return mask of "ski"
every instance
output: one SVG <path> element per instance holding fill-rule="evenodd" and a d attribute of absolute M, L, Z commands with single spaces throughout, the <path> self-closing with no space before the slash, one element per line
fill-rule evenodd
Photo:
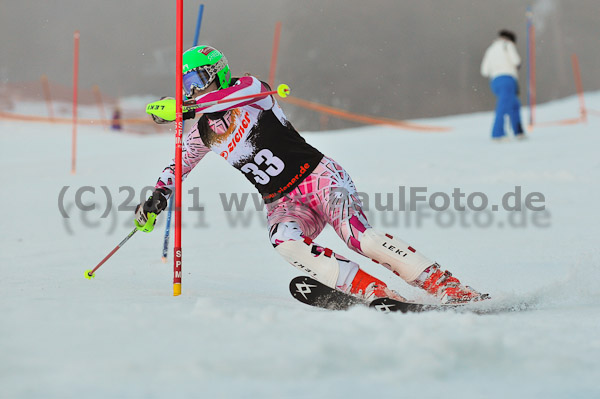
<path fill-rule="evenodd" d="M 298 276 L 291 280 L 289 287 L 290 293 L 294 298 L 303 303 L 312 306 L 332 310 L 346 310 L 354 306 L 361 305 L 383 313 L 398 312 L 404 313 L 411 312 L 420 312 L 434 310 L 443 310 L 455 308 L 457 306 L 437 305 L 429 305 L 406 302 L 402 302 L 389 298 L 379 298 L 369 303 L 353 296 L 331 288 L 308 276 Z"/>
<path fill-rule="evenodd" d="M 308 276 L 298 276 L 291 280 L 289 287 L 290 292 L 293 297 L 303 303 L 312 306 L 332 310 L 346 310 L 354 306 L 359 305 L 368 306 L 367 302 L 329 287 Z"/>
<path fill-rule="evenodd" d="M 482 315 L 486 315 L 536 310 L 537 301 L 533 299 L 523 299 L 515 298 L 493 301 L 489 299 L 467 304 L 428 304 L 398 301 L 391 298 L 378 298 L 370 302 L 365 301 L 331 288 L 308 276 L 301 276 L 293 278 L 289 285 L 289 289 L 292 296 L 299 301 L 310 306 L 333 310 L 346 310 L 355 306 L 364 306 L 382 313 L 416 313 L 430 311 L 454 311 L 458 313 L 472 313 Z"/>
<path fill-rule="evenodd" d="M 421 312 L 435 310 L 437 311 L 455 309 L 462 305 L 431 305 L 408 302 L 404 302 L 392 299 L 393 298 L 377 298 L 370 303 L 369 307 L 380 312 L 386 313 L 397 312 L 405 313 L 412 312 Z"/>

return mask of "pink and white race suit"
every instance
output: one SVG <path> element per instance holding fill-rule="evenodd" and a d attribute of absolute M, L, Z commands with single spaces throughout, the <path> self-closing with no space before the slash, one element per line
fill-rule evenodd
<path fill-rule="evenodd" d="M 338 164 L 307 143 L 288 121 L 276 100 L 269 96 L 219 104 L 197 109 L 202 115 L 192 128 L 184 141 L 182 161 L 184 179 L 209 151 L 213 151 L 243 173 L 254 185 L 261 194 L 267 208 L 270 239 L 276 250 L 290 263 L 331 287 L 347 290 L 359 270 L 358 265 L 313 242 L 326 225 L 330 224 L 349 248 L 384 265 L 408 282 L 412 282 L 428 267 L 434 263 L 400 240 L 377 232 L 371 228 L 362 210 L 355 186 L 347 172 Z M 232 87 L 211 92 L 196 98 L 197 104 L 269 91 L 266 84 L 251 76 L 234 79 Z M 174 161 L 162 171 L 156 186 L 174 189 Z"/>

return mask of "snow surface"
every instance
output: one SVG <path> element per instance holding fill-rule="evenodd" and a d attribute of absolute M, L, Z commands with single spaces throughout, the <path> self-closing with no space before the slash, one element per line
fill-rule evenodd
<path fill-rule="evenodd" d="M 0 120 L 1 162 L 4 178 L 0 276 L 0 398 L 130 398 L 245 397 L 563 398 L 599 398 L 600 354 L 599 219 L 596 201 L 600 198 L 599 117 L 591 114 L 587 124 L 535 128 L 527 141 L 490 142 L 491 112 L 418 121 L 453 128 L 452 132 L 424 134 L 380 127 L 303 134 L 309 141 L 349 170 L 359 190 L 371 196 L 370 220 L 375 227 L 400 237 L 474 287 L 491 294 L 496 304 L 535 302 L 534 310 L 486 315 L 456 312 L 383 315 L 361 307 L 338 313 L 307 307 L 288 295 L 288 281 L 300 273 L 281 259 L 269 244 L 262 211 L 225 212 L 219 193 L 254 192 L 243 176 L 212 153 L 187 179 L 186 191 L 198 187 L 196 197 L 206 212 L 184 212 L 183 251 L 183 295 L 172 297 L 172 263 L 161 263 L 164 216 L 152 234 L 138 233 L 88 280 L 82 277 L 132 230 L 132 212 L 115 210 L 116 206 L 137 204 L 142 187 L 152 185 L 173 151 L 174 139 L 166 134 L 132 135 L 107 131 L 98 126 L 79 126 L 77 175 L 70 175 L 71 126 Z M 434 212 L 420 224 L 404 222 L 399 212 L 374 212 L 374 193 L 398 193 L 398 186 L 421 187 L 450 194 L 455 186 L 467 193 L 484 192 L 494 204 L 505 193 L 521 185 L 523 193 L 543 192 L 547 213 L 526 212 L 518 227 L 509 225 L 507 212 L 495 212 L 493 224 L 479 228 L 472 223 L 476 215 L 467 213 L 469 225 L 436 223 Z M 406 296 L 417 298 L 421 295 L 385 269 L 350 252 L 328 228 L 317 241 L 361 263 L 363 267 Z M 570 98 L 537 107 L 537 121 L 551 121 L 578 116 L 578 99 Z M 96 210 L 82 212 L 75 205 L 76 190 L 87 185 L 96 189 L 82 194 L 83 205 L 96 203 Z M 600 110 L 600 93 L 586 93 L 588 108 Z M 111 195 L 112 209 L 102 218 L 108 203 L 103 185 Z M 127 187 L 135 189 L 135 200 L 127 201 Z M 184 206 L 192 206 L 192 194 L 185 194 Z M 69 218 L 61 216 L 61 203 Z"/>

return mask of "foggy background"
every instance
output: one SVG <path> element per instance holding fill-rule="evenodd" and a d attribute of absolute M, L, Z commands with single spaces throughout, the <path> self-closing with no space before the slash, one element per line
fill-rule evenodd
<path fill-rule="evenodd" d="M 526 6 L 533 6 L 536 29 L 537 103 L 575 94 L 570 54 L 577 53 L 585 91 L 600 89 L 598 42 L 600 35 L 600 0 L 533 0 L 529 2 L 513 0 L 475 0 L 365 1 L 349 0 L 313 1 L 271 0 L 239 1 L 185 0 L 184 49 L 192 46 L 199 4 L 205 4 L 199 43 L 212 45 L 226 54 L 235 77 L 248 71 L 264 80 L 268 79 L 275 23 L 282 22 L 276 83 L 288 83 L 296 97 L 362 114 L 398 119 L 410 119 L 489 110 L 493 109 L 495 101 L 487 82 L 478 72 L 483 53 L 502 27 L 517 33 L 517 46 L 524 63 L 526 55 Z M 173 96 L 175 92 L 175 0 L 110 0 L 82 2 L 75 0 L 0 0 L 0 84 L 37 81 L 44 73 L 51 81 L 71 86 L 73 65 L 73 32 L 80 29 L 80 89 L 98 85 L 104 95 L 119 97 L 136 95 Z M 317 130 L 323 125 L 319 114 L 288 104 L 282 104 L 295 127 L 302 130 Z M 330 118 L 326 127 L 331 129 L 357 126 L 351 122 Z M 521 99 L 525 105 L 526 65 L 520 71 Z"/>

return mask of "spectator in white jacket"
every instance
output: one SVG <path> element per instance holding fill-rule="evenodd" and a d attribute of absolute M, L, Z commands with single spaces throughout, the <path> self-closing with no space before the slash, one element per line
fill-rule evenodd
<path fill-rule="evenodd" d="M 520 113 L 520 102 L 518 98 L 518 70 L 521 64 L 521 60 L 515 46 L 516 41 L 516 37 L 513 32 L 506 30 L 501 30 L 498 37 L 486 50 L 481 66 L 481 74 L 490 79 L 490 84 L 492 91 L 497 98 L 496 110 L 496 114 L 492 130 L 492 139 L 499 140 L 506 138 L 504 126 L 504 117 L 508 113 L 513 132 L 517 138 L 524 138 L 524 133 L 521 122 Z"/>

